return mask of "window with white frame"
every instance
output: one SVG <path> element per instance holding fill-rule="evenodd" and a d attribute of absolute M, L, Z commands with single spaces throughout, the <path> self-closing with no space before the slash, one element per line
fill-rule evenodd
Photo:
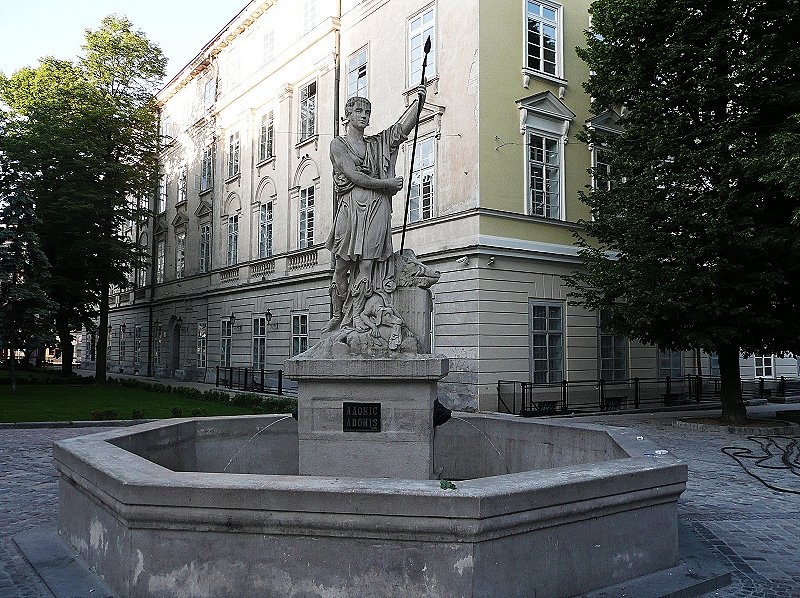
<path fill-rule="evenodd" d="M 135 355 L 134 353 L 135 364 L 142 364 L 142 327 L 138 325 L 134 327 L 134 339 L 135 343 L 134 347 Z"/>
<path fill-rule="evenodd" d="M 199 271 L 202 273 L 206 273 L 210 271 L 211 267 L 211 227 L 210 223 L 205 223 L 200 226 L 199 261 Z"/>
<path fill-rule="evenodd" d="M 266 351 L 267 319 L 263 316 L 258 316 L 253 318 L 252 338 L 252 367 L 255 369 L 266 369 Z"/>
<path fill-rule="evenodd" d="M 774 377 L 774 357 L 770 355 L 766 356 L 762 355 L 763 356 L 754 356 L 755 376 L 757 378 L 770 378 Z"/>
<path fill-rule="evenodd" d="M 163 174 L 159 177 L 158 198 L 158 213 L 160 214 L 166 212 L 167 203 L 168 187 L 167 178 L 167 174 Z"/>
<path fill-rule="evenodd" d="M 317 22 L 317 0 L 304 0 L 303 7 L 303 33 L 305 34 L 313 29 Z"/>
<path fill-rule="evenodd" d="M 220 365 L 223 367 L 230 367 L 231 363 L 232 341 L 232 324 L 231 319 L 227 318 L 221 320 L 220 345 Z"/>
<path fill-rule="evenodd" d="M 292 356 L 295 356 L 307 350 L 308 346 L 308 314 L 292 314 Z"/>
<path fill-rule="evenodd" d="M 560 169 L 560 139 L 533 132 L 527 132 L 526 139 L 528 182 L 528 210 L 531 215 L 554 219 L 559 219 L 561 214 Z"/>
<path fill-rule="evenodd" d="M 198 321 L 197 326 L 197 347 L 196 351 L 197 357 L 197 367 L 204 368 L 207 366 L 207 321 L 203 320 L 204 321 Z"/>
<path fill-rule="evenodd" d="M 418 141 L 416 149 L 414 171 L 411 177 L 411 186 L 409 200 L 409 221 L 414 222 L 431 218 L 434 211 L 434 189 L 435 167 L 434 136 Z"/>
<path fill-rule="evenodd" d="M 592 181 L 593 189 L 603 191 L 609 191 L 613 187 L 611 176 L 611 163 L 612 153 L 608 148 L 602 145 L 593 145 L 592 150 Z"/>
<path fill-rule="evenodd" d="M 231 178 L 237 176 L 240 171 L 240 137 L 239 132 L 229 135 L 228 152 L 228 163 L 227 178 Z"/>
<path fill-rule="evenodd" d="M 530 364 L 531 381 L 536 384 L 557 383 L 564 379 L 564 345 L 563 304 L 554 302 L 545 302 L 531 300 L 529 306 Z"/>
<path fill-rule="evenodd" d="M 560 29 L 559 18 L 560 7 L 558 5 L 539 1 L 526 0 L 525 63 L 526 70 L 556 77 L 562 77 L 561 66 L 559 62 L 559 33 Z"/>
<path fill-rule="evenodd" d="M 184 164 L 179 168 L 178 179 L 177 200 L 175 202 L 179 204 L 185 202 L 187 198 L 187 166 L 188 165 Z"/>
<path fill-rule="evenodd" d="M 317 86 L 316 81 L 312 81 L 300 89 L 300 103 L 299 107 L 300 121 L 300 141 L 307 139 L 316 134 L 316 102 Z"/>
<path fill-rule="evenodd" d="M 212 78 L 208 78 L 204 84 L 203 103 L 205 109 L 209 109 L 214 105 L 216 97 L 216 79 Z"/>
<path fill-rule="evenodd" d="M 227 262 L 228 266 L 234 265 L 238 263 L 238 232 L 239 228 L 238 215 L 230 215 L 227 222 L 228 226 Z"/>
<path fill-rule="evenodd" d="M 314 242 L 314 199 L 315 189 L 313 185 L 300 189 L 299 216 L 299 249 L 304 249 L 310 247 Z"/>
<path fill-rule="evenodd" d="M 178 279 L 185 277 L 185 260 L 186 238 L 186 233 L 183 231 L 176 234 L 176 255 L 175 266 L 176 270 L 175 275 Z"/>
<path fill-rule="evenodd" d="M 165 264 L 166 244 L 165 239 L 160 239 L 157 241 L 156 260 L 156 283 L 163 283 L 165 274 Z"/>
<path fill-rule="evenodd" d="M 408 79 L 407 83 L 409 87 L 417 85 L 421 82 L 421 74 L 424 57 L 424 45 L 429 36 L 431 40 L 431 50 L 428 56 L 426 71 L 426 78 L 430 79 L 436 74 L 435 49 L 436 45 L 435 30 L 435 10 L 432 6 L 408 20 L 408 48 L 409 54 Z"/>
<path fill-rule="evenodd" d="M 275 34 L 274 29 L 269 29 L 264 33 L 263 40 L 263 51 L 264 65 L 270 62 L 274 59 L 275 51 Z"/>
<path fill-rule="evenodd" d="M 262 115 L 261 120 L 259 143 L 259 163 L 274 157 L 274 116 L 272 111 Z"/>
<path fill-rule="evenodd" d="M 628 379 L 628 344 L 627 339 L 623 336 L 615 335 L 607 331 L 607 324 L 608 316 L 606 312 L 601 312 L 599 318 L 599 364 L 600 378 L 605 381 L 620 381 Z"/>
<path fill-rule="evenodd" d="M 683 373 L 683 354 L 679 351 L 668 349 L 659 349 L 658 356 L 658 375 L 659 379 L 664 379 L 669 378 L 673 379 L 682 377 Z"/>
<path fill-rule="evenodd" d="M 156 325 L 155 332 L 155 338 L 153 344 L 153 354 L 154 364 L 157 366 L 161 364 L 162 348 L 164 333 L 162 325 L 160 323 Z"/>
<path fill-rule="evenodd" d="M 263 258 L 272 256 L 273 224 L 273 201 L 260 204 L 259 213 L 259 257 Z"/>
<path fill-rule="evenodd" d="M 119 344 L 119 362 L 124 362 L 126 359 L 126 347 L 125 328 L 125 324 L 120 325 Z"/>
<path fill-rule="evenodd" d="M 364 47 L 354 54 L 348 59 L 347 66 L 348 71 L 347 76 L 347 98 L 355 96 L 366 97 L 367 93 L 367 71 L 368 49 Z"/>
<path fill-rule="evenodd" d="M 173 140 L 171 134 L 171 119 L 169 115 L 162 114 L 160 124 L 160 134 L 164 143 L 167 144 L 171 143 Z"/>
<path fill-rule="evenodd" d="M 213 184 L 213 159 L 214 149 L 212 144 L 203 149 L 201 160 L 201 165 L 200 192 L 204 192 L 210 190 Z"/>

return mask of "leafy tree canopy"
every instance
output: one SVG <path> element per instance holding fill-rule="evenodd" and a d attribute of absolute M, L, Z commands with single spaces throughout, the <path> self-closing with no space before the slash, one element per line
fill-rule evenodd
<path fill-rule="evenodd" d="M 587 268 L 570 279 L 582 304 L 605 313 L 610 330 L 663 347 L 681 350 L 696 348 L 719 353 L 724 382 L 731 372 L 738 382 L 738 353 L 800 352 L 800 232 L 793 220 L 800 206 L 798 141 L 800 133 L 800 46 L 794 41 L 800 22 L 799 0 L 681 0 L 666 3 L 655 0 L 596 0 L 591 6 L 591 26 L 585 47 L 577 50 L 593 72 L 584 89 L 593 97 L 592 111 L 597 115 L 613 111 L 621 114 L 619 135 L 588 127 L 582 137 L 610 155 L 610 181 L 582 196 L 595 215 L 577 236 Z"/>

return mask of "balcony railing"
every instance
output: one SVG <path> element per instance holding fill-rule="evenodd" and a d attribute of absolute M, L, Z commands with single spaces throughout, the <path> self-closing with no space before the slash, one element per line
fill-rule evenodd
<path fill-rule="evenodd" d="M 292 254 L 287 257 L 287 263 L 286 268 L 287 272 L 312 268 L 318 264 L 318 252 L 315 248 L 304 252 Z"/>
<path fill-rule="evenodd" d="M 250 279 L 253 280 L 263 279 L 274 274 L 275 270 L 275 259 L 269 259 L 269 260 L 256 263 L 250 266 Z"/>
<path fill-rule="evenodd" d="M 220 271 L 220 282 L 225 283 L 235 282 L 239 280 L 239 267 L 233 267 Z"/>

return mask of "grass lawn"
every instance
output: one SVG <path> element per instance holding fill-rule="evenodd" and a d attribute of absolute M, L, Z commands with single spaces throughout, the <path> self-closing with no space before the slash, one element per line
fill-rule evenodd
<path fill-rule="evenodd" d="M 210 401 L 189 399 L 175 394 L 154 392 L 114 385 L 18 384 L 16 393 L 11 394 L 9 385 L 0 386 L 0 423 L 43 421 L 76 421 L 93 420 L 92 412 L 116 411 L 119 419 L 132 419 L 133 410 L 144 412 L 137 417 L 151 419 L 172 418 L 171 408 L 179 408 L 185 417 L 191 416 L 194 410 L 204 410 L 203 415 L 238 415 L 255 413 L 251 408 Z"/>

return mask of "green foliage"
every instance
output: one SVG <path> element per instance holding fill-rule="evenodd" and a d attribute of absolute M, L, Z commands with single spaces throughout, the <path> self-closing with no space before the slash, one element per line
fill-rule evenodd
<path fill-rule="evenodd" d="M 666 3 L 649 0 L 596 0 L 592 5 L 592 29 L 579 53 L 593 73 L 585 88 L 593 98 L 593 113 L 620 110 L 622 134 L 604 136 L 588 129 L 583 138 L 611 150 L 612 189 L 591 191 L 583 196 L 595 216 L 578 236 L 586 269 L 571 278 L 580 303 L 604 313 L 608 330 L 667 348 L 717 351 L 722 362 L 738 369 L 737 360 L 728 358 L 740 350 L 765 354 L 800 350 L 800 241 L 793 218 L 800 204 L 796 165 L 800 83 L 795 71 L 800 59 L 800 47 L 793 41 L 800 19 L 799 1 L 750 3 L 744 0 Z"/>
<path fill-rule="evenodd" d="M 443 479 L 441 480 L 440 481 L 440 488 L 444 490 L 453 490 L 457 489 L 456 485 L 452 482 L 449 480 Z"/>
<path fill-rule="evenodd" d="M 35 202 L 41 224 L 38 230 L 53 273 L 47 289 L 58 306 L 55 316 L 66 364 L 71 356 L 70 331 L 87 324 L 100 311 L 97 372 L 105 372 L 108 285 L 127 286 L 132 271 L 146 259 L 145 250 L 124 228 L 145 217 L 146 199 L 153 191 L 157 165 L 157 112 L 152 98 L 163 75 L 166 61 L 158 47 L 152 43 L 125 18 L 106 17 L 99 30 L 86 32 L 85 55 L 78 64 L 47 58 L 35 69 L 21 69 L 9 79 L 0 77 L 0 100 L 7 105 L 5 135 L 0 136 L 0 160 L 13 162 L 24 176 L 26 194 Z"/>

